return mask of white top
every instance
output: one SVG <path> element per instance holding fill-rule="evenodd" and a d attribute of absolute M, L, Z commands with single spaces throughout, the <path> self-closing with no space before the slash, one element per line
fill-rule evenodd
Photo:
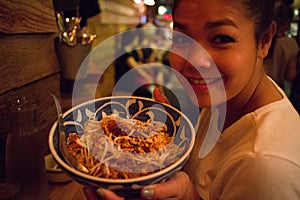
<path fill-rule="evenodd" d="M 200 145 L 203 139 L 210 122 L 210 110 L 203 109 L 201 113 L 198 132 L 196 138 L 196 144 L 189 161 L 185 168 L 195 186 L 198 193 L 204 200 L 241 200 L 263 200 L 267 199 L 278 200 L 300 199 L 300 120 L 299 116 L 290 103 L 282 90 L 278 88 L 283 96 L 283 99 L 260 108 L 255 111 L 244 116 L 224 131 L 219 138 L 217 143 L 209 153 L 203 158 L 199 158 Z"/>
<path fill-rule="evenodd" d="M 285 72 L 288 64 L 291 59 L 292 58 L 298 55 L 299 48 L 297 43 L 295 39 L 294 38 L 290 38 L 286 36 L 281 36 L 283 37 L 278 37 L 276 40 L 272 57 L 265 59 L 264 65 L 265 65 L 266 74 L 270 76 L 281 88 L 284 88 Z"/>

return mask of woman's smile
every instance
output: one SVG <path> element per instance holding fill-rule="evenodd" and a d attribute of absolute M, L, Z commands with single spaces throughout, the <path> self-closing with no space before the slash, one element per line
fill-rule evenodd
<path fill-rule="evenodd" d="M 189 78 L 188 80 L 190 83 L 193 89 L 197 91 L 198 90 L 208 90 L 208 88 L 212 86 L 217 82 L 223 79 L 219 78 L 221 77 L 217 78 L 198 78 L 200 79 L 194 78 Z"/>

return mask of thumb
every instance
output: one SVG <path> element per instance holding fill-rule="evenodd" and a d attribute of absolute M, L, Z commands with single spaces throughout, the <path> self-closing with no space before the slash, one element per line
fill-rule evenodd
<path fill-rule="evenodd" d="M 155 100 L 158 101 L 162 103 L 170 104 L 169 101 L 165 95 L 163 94 L 162 93 L 159 89 L 160 88 L 154 88 L 153 95 Z"/>

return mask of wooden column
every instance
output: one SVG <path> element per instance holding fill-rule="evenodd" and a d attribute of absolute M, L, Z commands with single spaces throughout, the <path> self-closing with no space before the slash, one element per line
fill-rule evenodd
<path fill-rule="evenodd" d="M 57 28 L 52 0 L 37 1 L 35 0 L 4 0 L 0 2 L 0 114 L 0 144 L 0 159 L 1 163 L 0 167 L 1 177 L 4 173 L 3 167 L 4 155 L 4 143 L 8 128 L 10 117 L 4 102 L 5 98 L 9 95 L 13 95 L 17 92 L 32 92 L 39 96 L 40 105 L 38 111 L 38 126 L 41 136 L 44 138 L 45 148 L 48 152 L 48 146 L 47 142 L 49 129 L 56 119 L 55 107 L 50 94 L 53 93 L 60 97 L 59 84 L 60 86 L 60 70 L 55 51 L 53 40 L 57 32 Z"/>

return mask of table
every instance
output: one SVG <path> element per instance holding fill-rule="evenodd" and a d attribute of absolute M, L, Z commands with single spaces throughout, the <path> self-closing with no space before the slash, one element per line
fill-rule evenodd
<path fill-rule="evenodd" d="M 51 200 L 86 200 L 86 198 L 82 190 L 83 186 L 74 181 L 69 181 L 71 182 L 63 183 L 50 183 L 49 181 L 48 188 L 49 195 L 48 199 Z"/>

